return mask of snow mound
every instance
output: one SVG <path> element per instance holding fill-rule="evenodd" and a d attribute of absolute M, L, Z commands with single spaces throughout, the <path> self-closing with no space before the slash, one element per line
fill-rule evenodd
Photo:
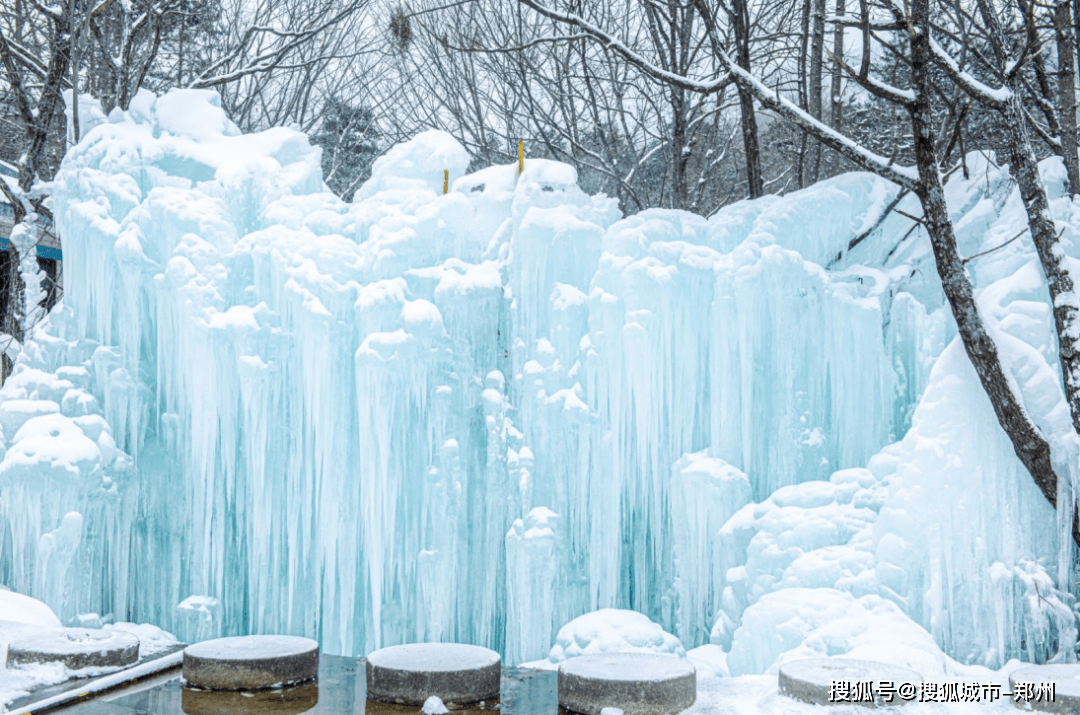
<path fill-rule="evenodd" d="M 642 614 L 632 611 L 620 609 L 602 609 L 575 618 L 560 628 L 546 660 L 524 663 L 524 667 L 554 668 L 568 659 L 585 655 L 595 655 L 607 653 L 649 653 L 664 654 L 685 658 L 686 652 L 679 639 Z"/>
<path fill-rule="evenodd" d="M 949 661 L 930 635 L 893 603 L 873 594 L 856 598 L 849 593 L 827 588 L 787 588 L 765 595 L 744 613 L 727 658 L 731 676 L 777 672 L 780 665 L 803 658 L 842 655 L 846 658 L 869 660 L 907 668 L 931 680 L 945 675 Z"/>
<path fill-rule="evenodd" d="M 0 588 L 0 613 L 3 617 L 1 620 L 8 624 L 22 624 L 44 628 L 58 628 L 63 625 L 49 606 L 37 599 L 2 588 Z"/>
<path fill-rule="evenodd" d="M 442 700 L 437 696 L 430 696 L 424 703 L 421 712 L 425 715 L 445 715 L 450 712 L 446 707 Z"/>

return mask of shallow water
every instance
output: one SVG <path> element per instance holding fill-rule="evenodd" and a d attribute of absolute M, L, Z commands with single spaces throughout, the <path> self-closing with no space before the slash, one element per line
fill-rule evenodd
<path fill-rule="evenodd" d="M 364 663 L 361 659 L 322 655 L 318 680 L 285 689 L 250 693 L 208 691 L 184 687 L 179 680 L 179 670 L 175 679 L 136 692 L 118 691 L 97 700 L 75 704 L 53 711 L 73 715 L 298 715 L 303 712 L 312 715 L 418 715 L 420 707 L 379 703 L 367 699 Z M 503 673 L 500 699 L 453 710 L 456 715 L 554 715 L 558 710 L 556 672 L 525 669 L 505 669 Z"/>

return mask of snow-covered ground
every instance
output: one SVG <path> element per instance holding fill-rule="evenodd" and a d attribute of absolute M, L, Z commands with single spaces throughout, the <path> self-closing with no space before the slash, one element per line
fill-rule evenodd
<path fill-rule="evenodd" d="M 174 91 L 160 98 L 140 93 L 127 112 L 85 114 L 84 135 L 49 188 L 64 247 L 66 298 L 26 344 L 1 394 L 0 526 L 10 532 L 16 558 L 0 565 L 0 582 L 44 600 L 66 623 L 85 613 L 115 613 L 173 628 L 186 640 L 222 633 L 289 633 L 317 638 L 328 653 L 360 654 L 398 641 L 457 640 L 499 649 L 509 665 L 588 648 L 559 637 L 559 629 L 580 615 L 617 606 L 645 613 L 672 654 L 684 650 L 710 676 L 727 672 L 746 692 L 713 712 L 756 707 L 778 665 L 799 656 L 848 654 L 914 668 L 926 679 L 999 676 L 1012 660 L 1072 659 L 1077 630 L 1061 524 L 1013 453 L 954 333 L 924 232 L 897 212 L 850 252 L 848 242 L 876 223 L 897 189 L 872 175 L 847 174 L 795 193 L 734 204 L 709 219 L 660 209 L 622 218 L 611 198 L 583 194 L 570 167 L 539 159 L 467 173 L 471 157 L 447 134 L 431 130 L 387 152 L 350 205 L 324 190 L 318 153 L 301 133 L 282 128 L 242 136 L 208 91 Z M 1045 284 L 1028 239 L 1007 242 L 1026 225 L 1022 205 L 1005 167 L 974 153 L 945 189 L 963 256 L 996 249 L 968 263 L 987 320 L 1028 411 L 1050 438 L 1063 474 L 1075 479 L 1078 452 L 1062 393 Z M 1041 166 L 1068 256 L 1079 256 L 1080 207 L 1063 194 L 1064 170 L 1052 159 Z M 918 215 L 917 200 L 907 196 L 898 209 Z"/>
<path fill-rule="evenodd" d="M 561 628 L 547 659 L 527 663 L 522 666 L 553 670 L 568 658 L 606 653 L 655 653 L 689 660 L 696 668 L 699 700 L 681 715 L 809 715 L 820 712 L 820 706 L 801 703 L 778 693 L 777 672 L 781 664 L 805 657 L 819 657 L 830 654 L 909 667 L 919 673 L 925 683 L 978 683 L 980 701 L 951 702 L 928 695 L 929 701 L 921 703 L 918 690 L 903 712 L 956 715 L 1017 711 L 1012 698 L 1000 695 L 1009 691 L 1009 674 L 1024 664 L 1014 659 L 997 669 L 959 663 L 943 653 L 924 630 L 901 615 L 895 616 L 893 625 L 856 607 L 834 622 L 834 653 L 809 647 L 787 651 L 760 674 L 730 676 L 727 654 L 718 645 L 704 645 L 686 652 L 676 638 L 639 613 L 611 608 L 583 615 Z M 793 599 L 822 600 L 821 594 L 813 590 L 787 589 Z M 867 712 L 865 707 L 840 704 L 830 706 L 830 711 L 843 715 Z M 998 698 L 986 699 L 993 690 L 982 685 L 998 685 Z"/>
<path fill-rule="evenodd" d="M 0 712 L 4 712 L 7 704 L 36 690 L 75 678 L 91 678 L 115 672 L 117 668 L 88 668 L 72 670 L 59 663 L 39 663 L 7 667 L 7 648 L 10 641 L 41 635 L 63 627 L 56 615 L 45 603 L 19 593 L 0 588 L 0 687 Z M 105 632 L 116 630 L 134 634 L 139 640 L 139 659 L 159 653 L 176 645 L 175 637 L 152 625 L 121 622 L 113 624 L 96 624 Z M 73 643 L 73 650 L 85 645 Z"/>

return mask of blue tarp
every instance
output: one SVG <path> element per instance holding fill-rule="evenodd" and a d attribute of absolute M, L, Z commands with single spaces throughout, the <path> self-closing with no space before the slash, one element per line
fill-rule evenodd
<path fill-rule="evenodd" d="M 58 260 L 62 260 L 62 251 L 57 248 L 40 244 L 35 247 L 39 258 Z M 7 251 L 10 246 L 10 241 L 6 238 L 0 238 L 0 250 Z"/>
<path fill-rule="evenodd" d="M 43 258 L 57 260 L 62 260 L 62 251 L 58 248 L 39 244 L 36 248 L 38 257 Z M 13 206 L 4 203 L 0 203 L 0 221 L 4 221 L 13 222 L 14 218 Z M 8 250 L 10 243 L 7 238 L 0 237 L 0 249 L 4 250 Z M 50 221 L 45 224 L 47 232 L 52 233 L 52 226 Z"/>

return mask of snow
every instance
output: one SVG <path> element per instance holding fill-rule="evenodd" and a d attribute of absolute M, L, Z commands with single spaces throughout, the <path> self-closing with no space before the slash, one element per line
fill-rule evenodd
<path fill-rule="evenodd" d="M 847 174 L 790 194 L 737 203 L 709 218 L 659 209 L 621 218 L 613 199 L 585 194 L 570 167 L 539 159 L 467 173 L 471 158 L 448 134 L 430 131 L 389 150 L 350 205 L 325 190 L 317 151 L 300 132 L 283 128 L 242 136 L 224 117 L 213 93 L 175 90 L 161 99 L 144 94 L 108 121 L 89 122 L 49 188 L 65 250 L 65 299 L 28 338 L 0 395 L 0 525 L 14 558 L 0 562 L 0 581 L 44 601 L 64 623 L 90 612 L 155 623 L 192 641 L 255 631 L 317 636 L 325 652 L 358 655 L 395 643 L 459 640 L 504 652 L 506 663 L 557 663 L 578 654 L 626 649 L 697 655 L 704 684 L 729 671 L 749 703 L 771 697 L 752 679 L 801 654 L 853 655 L 938 673 L 1068 656 L 1077 631 L 1065 523 L 1049 506 L 1013 453 L 956 338 L 925 234 L 896 211 L 851 251 L 850 239 L 875 225 L 899 187 L 864 173 Z M 980 304 L 1011 378 L 1075 489 L 1078 448 L 1060 384 L 1046 285 L 1026 236 L 990 253 L 1024 228 L 1024 207 L 1007 171 L 983 154 L 971 154 L 969 180 L 955 173 L 944 189 L 960 243 Z M 1070 266 L 1080 254 L 1080 207 L 1063 193 L 1060 160 L 1041 164 Z M 916 216 L 918 200 L 908 194 L 896 208 Z"/>
<path fill-rule="evenodd" d="M 123 671 L 98 677 L 84 688 L 69 691 L 36 701 L 32 706 L 34 712 L 50 709 L 71 703 L 92 694 L 108 691 L 126 683 L 145 678 L 170 669 L 174 669 L 181 664 L 183 653 L 177 652 L 172 654 L 134 666 Z M 24 678 L 24 684 L 40 687 L 58 682 L 68 677 L 73 673 L 54 663 L 55 667 L 48 665 L 41 665 L 35 668 L 19 669 L 19 675 Z M 0 682 L 0 705 L 27 694 L 26 692 L 4 692 Z M 31 711 L 26 709 L 15 710 L 13 715 L 31 715 Z M 52 680 L 48 677 L 54 675 L 59 671 L 63 671 L 61 680 Z"/>
<path fill-rule="evenodd" d="M 44 603 L 31 597 L 8 590 L 0 588 L 0 612 L 3 616 L 2 620 L 7 623 L 22 624 L 44 628 L 58 628 L 62 625 L 60 621 L 50 608 Z"/>
<path fill-rule="evenodd" d="M 444 671 L 473 670 L 493 666 L 501 661 L 499 654 L 483 647 L 454 643 L 422 643 L 393 646 L 375 651 L 367 655 L 367 662 L 373 666 L 394 670 L 439 672 Z"/>
<path fill-rule="evenodd" d="M 137 645 L 137 635 L 121 630 L 109 631 L 90 629 L 66 629 L 59 632 L 51 631 L 20 637 L 19 642 L 20 646 L 38 651 L 59 654 L 79 654 L 92 653 L 112 647 L 125 647 Z"/>
<path fill-rule="evenodd" d="M 433 695 L 426 699 L 421 711 L 425 715 L 445 715 L 450 712 L 446 707 L 442 700 L 437 696 Z"/>
<path fill-rule="evenodd" d="M 190 645 L 185 650 L 191 656 L 209 660 L 253 660 L 271 658 L 279 658 L 304 654 L 318 649 L 318 643 L 310 639 L 292 636 L 261 635 L 220 638 Z"/>
<path fill-rule="evenodd" d="M 694 672 L 694 667 L 684 659 L 669 655 L 660 655 L 636 652 L 632 653 L 618 652 L 620 653 L 599 654 L 569 659 L 560 666 L 560 671 L 565 674 L 611 681 L 662 681 L 680 677 Z"/>
<path fill-rule="evenodd" d="M 96 614 L 83 614 L 86 621 L 97 620 L 96 626 L 82 629 L 85 638 L 73 640 L 66 635 L 60 641 L 55 634 L 62 626 L 61 621 L 46 604 L 36 599 L 0 587 L 0 691 L 0 712 L 5 712 L 5 706 L 12 701 L 25 696 L 34 690 L 63 682 L 73 678 L 97 677 L 112 670 L 91 668 L 73 671 L 58 663 L 42 663 L 21 665 L 14 668 L 6 668 L 8 642 L 16 640 L 25 643 L 36 642 L 54 652 L 89 652 L 98 650 L 104 645 L 133 643 L 132 637 L 138 639 L 140 659 L 153 655 L 175 646 L 177 642 L 174 636 L 150 624 L 138 624 L 123 622 L 102 625 Z M 123 674 L 102 679 L 109 682 L 121 682 L 126 677 L 138 677 L 137 673 L 150 674 L 163 668 L 159 660 L 127 669 Z M 61 631 L 61 633 L 73 633 L 78 631 Z"/>
<path fill-rule="evenodd" d="M 643 653 L 668 655 L 683 658 L 687 657 L 685 649 L 676 637 L 664 631 L 661 626 L 639 613 L 621 609 L 602 609 L 575 618 L 560 628 L 546 660 L 523 663 L 523 667 L 554 669 L 567 660 L 581 656 L 615 653 Z"/>

